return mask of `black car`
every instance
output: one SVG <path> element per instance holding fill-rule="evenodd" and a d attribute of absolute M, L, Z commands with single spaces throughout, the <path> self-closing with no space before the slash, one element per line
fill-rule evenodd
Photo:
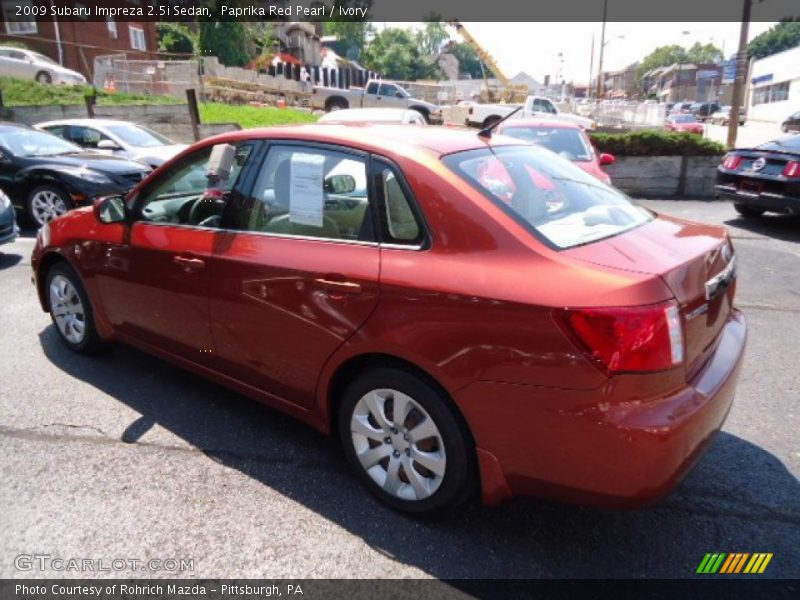
<path fill-rule="evenodd" d="M 800 133 L 769 142 L 752 149 L 736 149 L 725 155 L 722 164 L 718 167 L 715 191 L 717 197 L 733 201 L 735 209 L 744 217 L 757 217 L 766 212 L 800 214 Z"/>
<path fill-rule="evenodd" d="M 123 194 L 130 190 L 150 172 L 150 168 L 140 163 L 86 151 L 53 135 L 18 124 L 2 123 L 0 127 L 0 186 L 33 225 L 40 226 L 72 208 L 89 204 L 99 196 Z"/>
<path fill-rule="evenodd" d="M 713 102 L 705 102 L 692 105 L 691 111 L 698 120 L 702 122 L 710 118 L 710 116 L 720 109 L 720 104 Z"/>
<path fill-rule="evenodd" d="M 800 132 L 800 111 L 799 111 L 789 116 L 782 124 L 781 128 L 783 132 L 788 133 L 792 131 Z"/>

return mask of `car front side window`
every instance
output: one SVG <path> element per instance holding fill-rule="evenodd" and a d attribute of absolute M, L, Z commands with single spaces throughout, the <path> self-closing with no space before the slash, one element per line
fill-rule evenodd
<path fill-rule="evenodd" d="M 172 167 L 150 186 L 144 190 L 138 200 L 140 220 L 149 222 L 208 227 L 220 227 L 223 213 L 253 148 L 253 144 L 245 142 L 234 145 L 234 158 L 230 171 L 222 176 L 209 172 L 210 161 L 214 147 L 210 146 L 203 148 Z"/>

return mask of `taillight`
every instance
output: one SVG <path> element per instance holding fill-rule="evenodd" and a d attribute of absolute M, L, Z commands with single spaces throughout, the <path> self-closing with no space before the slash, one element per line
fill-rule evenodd
<path fill-rule="evenodd" d="M 559 309 L 554 311 L 555 319 L 568 335 L 597 363 L 608 373 L 630 372 L 635 373 L 661 371 L 682 365 L 684 358 L 684 342 L 680 316 L 677 303 L 672 301 L 655 305 L 630 307 Z"/>
<path fill-rule="evenodd" d="M 791 178 L 800 178 L 800 161 L 789 161 L 786 165 L 782 172 L 783 176 Z"/>
<path fill-rule="evenodd" d="M 742 161 L 742 157 L 738 155 L 727 155 L 724 159 L 722 163 L 723 168 L 730 170 L 736 170 L 741 162 Z"/>

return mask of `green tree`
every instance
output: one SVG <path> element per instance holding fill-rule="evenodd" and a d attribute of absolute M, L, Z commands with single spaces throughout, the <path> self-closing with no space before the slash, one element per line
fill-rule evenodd
<path fill-rule="evenodd" d="M 679 45 L 675 44 L 671 45 L 658 47 L 645 57 L 637 69 L 637 77 L 640 78 L 649 71 L 659 67 L 666 66 L 676 63 L 687 62 L 688 58 L 686 49 Z"/>
<path fill-rule="evenodd" d="M 437 63 L 421 54 L 417 38 L 409 31 L 405 29 L 389 27 L 377 33 L 366 48 L 363 55 L 363 63 L 367 68 L 381 73 L 384 77 L 403 80 L 434 79 L 441 76 L 441 71 Z"/>
<path fill-rule="evenodd" d="M 687 61 L 694 63 L 715 63 L 723 59 L 723 54 L 720 48 L 716 47 L 713 43 L 708 43 L 704 45 L 697 42 L 687 51 Z"/>
<path fill-rule="evenodd" d="M 755 58 L 762 58 L 800 45 L 800 20 L 783 19 L 776 25 L 772 27 L 767 31 L 755 37 L 750 43 L 747 51 L 749 56 Z"/>
<path fill-rule="evenodd" d="M 158 47 L 160 52 L 178 54 L 195 54 L 197 50 L 198 44 L 197 35 L 186 26 L 180 23 L 168 22 L 157 22 L 156 28 L 158 39 Z"/>
<path fill-rule="evenodd" d="M 364 51 L 368 35 L 372 32 L 372 27 L 370 23 L 363 21 L 336 21 L 336 22 L 325 22 L 325 32 L 329 35 L 336 35 L 339 40 L 338 44 L 344 57 L 350 60 L 360 61 Z"/>
<path fill-rule="evenodd" d="M 453 43 L 449 46 L 447 51 L 455 56 L 459 62 L 459 72 L 462 77 L 468 76 L 473 79 L 478 79 L 483 77 L 483 73 L 480 60 L 472 47 L 467 44 L 463 43 Z M 488 67 L 484 66 L 487 78 L 495 76 Z"/>
<path fill-rule="evenodd" d="M 445 42 L 449 39 L 449 35 L 441 21 L 441 16 L 433 14 L 426 21 L 423 29 L 419 32 L 417 36 L 421 52 L 426 55 L 435 55 L 440 53 Z"/>

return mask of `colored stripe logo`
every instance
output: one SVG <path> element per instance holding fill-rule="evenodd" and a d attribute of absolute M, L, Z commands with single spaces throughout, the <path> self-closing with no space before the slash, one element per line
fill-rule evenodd
<path fill-rule="evenodd" d="M 696 571 L 699 574 L 761 574 L 765 571 L 773 556 L 773 553 L 706 553 Z"/>

